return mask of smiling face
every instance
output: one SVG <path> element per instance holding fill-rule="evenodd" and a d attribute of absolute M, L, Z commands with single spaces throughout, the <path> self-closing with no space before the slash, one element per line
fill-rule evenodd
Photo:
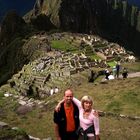
<path fill-rule="evenodd" d="M 88 112 L 91 111 L 93 103 L 92 98 L 89 96 L 83 96 L 81 100 L 82 108 L 83 106 L 84 111 Z"/>
<path fill-rule="evenodd" d="M 69 89 L 65 91 L 64 98 L 66 105 L 68 105 L 69 106 L 72 102 L 73 96 L 73 92 Z"/>
<path fill-rule="evenodd" d="M 84 111 L 87 112 L 91 111 L 92 107 L 92 103 L 89 101 L 84 101 L 83 104 Z"/>

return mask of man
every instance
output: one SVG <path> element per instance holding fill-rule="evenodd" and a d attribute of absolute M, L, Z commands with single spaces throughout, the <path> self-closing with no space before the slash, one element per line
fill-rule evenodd
<path fill-rule="evenodd" d="M 57 113 L 55 110 L 54 115 L 55 130 L 56 138 L 58 140 L 78 140 L 78 138 L 76 134 L 76 130 L 78 129 L 79 125 L 79 112 L 78 107 L 74 104 L 72 100 L 73 98 L 73 94 L 72 90 L 68 89 L 64 92 L 64 101 L 61 105 L 60 109 Z"/>

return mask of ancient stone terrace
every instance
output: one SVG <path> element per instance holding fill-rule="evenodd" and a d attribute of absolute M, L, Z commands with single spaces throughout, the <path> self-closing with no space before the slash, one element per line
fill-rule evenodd
<path fill-rule="evenodd" d="M 86 44 L 94 51 L 91 52 L 101 56 L 99 57 L 102 59 L 97 60 L 95 59 L 91 61 L 91 59 L 86 54 L 81 52 L 78 54 L 73 54 L 69 52 L 56 51 L 54 50 L 50 52 L 48 52 L 46 56 L 29 63 L 29 64 L 24 66 L 22 70 L 18 74 L 14 75 L 12 79 L 10 80 L 9 81 L 10 86 L 14 88 L 18 94 L 20 94 L 24 96 L 29 96 L 27 95 L 33 94 L 34 96 L 42 98 L 50 95 L 50 92 L 51 88 L 56 86 L 60 88 L 61 90 L 61 86 L 66 84 L 64 83 L 66 83 L 70 82 L 71 76 L 72 75 L 90 68 L 93 67 L 97 67 L 104 68 L 108 66 L 107 64 L 107 60 L 116 56 L 120 56 L 120 58 L 126 61 L 124 57 L 121 56 L 126 56 L 130 59 L 128 54 L 123 47 L 122 47 L 115 43 L 110 43 L 103 39 L 96 36 L 83 34 L 71 34 L 73 33 L 68 34 L 64 33 L 62 34 L 56 33 L 58 34 L 53 34 L 49 39 L 48 37 L 48 42 L 51 40 L 55 40 L 66 39 L 70 41 L 71 43 L 74 42 L 75 46 L 80 47 L 82 40 Z M 46 41 L 46 35 L 40 35 L 39 38 Z"/>
<path fill-rule="evenodd" d="M 126 51 L 124 47 L 119 45 L 120 44 L 109 42 L 106 40 L 98 36 L 85 34 L 71 33 L 66 33 L 58 34 L 60 33 L 56 33 L 51 36 L 50 40 L 61 40 L 61 39 L 65 40 L 71 44 L 71 45 L 79 48 L 80 49 L 86 48 L 85 49 L 85 50 L 89 48 L 87 47 L 90 47 L 90 53 L 95 53 L 103 60 L 110 61 L 110 60 L 118 57 L 122 59 L 120 60 L 123 62 L 129 62 L 133 61 L 133 63 L 136 59 L 132 52 Z M 81 47 L 84 46 L 83 48 Z M 87 53 L 86 55 L 88 55 Z"/>
<path fill-rule="evenodd" d="M 50 53 L 45 57 L 43 57 L 39 59 L 29 63 L 29 64 L 24 66 L 22 70 L 18 74 L 14 75 L 12 79 L 8 81 L 11 87 L 15 89 L 18 94 L 25 96 L 32 96 L 32 94 L 36 97 L 42 98 L 50 95 L 50 91 L 52 87 L 56 87 L 57 86 L 61 90 L 61 86 L 66 84 L 66 83 L 70 82 L 71 76 L 72 75 L 90 68 L 94 66 L 98 67 L 100 66 L 99 64 L 101 63 L 95 61 L 91 61 L 88 57 L 83 54 L 74 54 L 57 51 L 54 51 L 53 54 L 49 55 Z"/>

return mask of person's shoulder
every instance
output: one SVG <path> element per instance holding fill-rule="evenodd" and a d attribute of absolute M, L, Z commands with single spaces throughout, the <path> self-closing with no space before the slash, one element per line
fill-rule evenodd
<path fill-rule="evenodd" d="M 72 100 L 72 104 L 77 107 L 76 103 L 73 101 Z"/>
<path fill-rule="evenodd" d="M 56 112 L 56 113 L 60 113 L 61 111 L 64 110 L 64 103 L 61 103 L 58 109 L 56 105 L 56 108 L 54 109 L 54 112 Z M 57 109 L 56 108 L 57 108 Z"/>
<path fill-rule="evenodd" d="M 72 101 L 73 106 L 76 108 L 78 108 L 78 106 L 76 105 L 77 104 Z"/>
<path fill-rule="evenodd" d="M 93 109 L 92 109 L 91 113 L 93 116 L 94 117 L 98 118 L 99 116 L 99 115 L 98 111 L 97 111 Z"/>

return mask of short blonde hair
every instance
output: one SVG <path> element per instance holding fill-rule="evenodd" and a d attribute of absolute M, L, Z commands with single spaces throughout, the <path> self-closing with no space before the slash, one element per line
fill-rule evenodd
<path fill-rule="evenodd" d="M 93 104 L 93 102 L 92 97 L 91 97 L 87 95 L 86 95 L 82 97 L 81 100 L 81 104 L 84 110 L 84 102 L 90 102 L 92 106 Z"/>

